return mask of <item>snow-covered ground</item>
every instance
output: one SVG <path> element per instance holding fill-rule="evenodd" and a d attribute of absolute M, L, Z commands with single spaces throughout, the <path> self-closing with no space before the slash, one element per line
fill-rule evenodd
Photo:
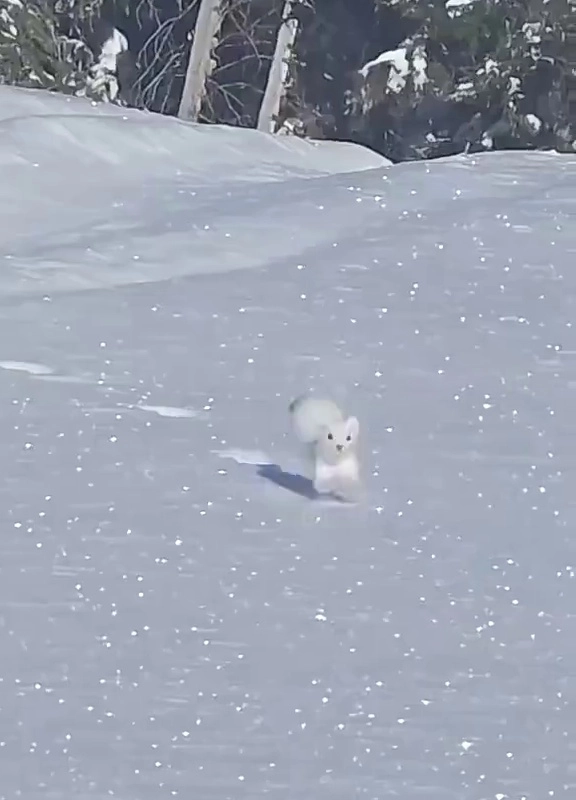
<path fill-rule="evenodd" d="M 323 241 L 324 230 L 314 225 L 300 231 L 303 206 L 308 203 L 304 179 L 360 171 L 389 164 L 383 156 L 348 143 L 322 142 L 316 143 L 217 126 L 192 126 L 172 118 L 33 91 L 0 86 L 0 218 L 3 228 L 2 245 L 9 268 L 0 270 L 0 291 L 40 289 L 50 292 L 67 288 L 93 288 L 186 275 L 267 265 L 271 250 L 263 251 L 258 224 L 265 224 L 278 257 L 297 256 L 302 246 L 316 246 Z M 340 220 L 342 231 L 354 230 L 354 216 Z"/>
<path fill-rule="evenodd" d="M 576 157 L 547 154 L 496 154 L 390 167 L 378 165 L 378 157 L 348 146 L 330 166 L 330 145 L 316 161 L 292 145 L 236 131 L 196 130 L 150 117 L 121 126 L 117 109 L 98 109 L 77 128 L 77 116 L 45 115 L 54 98 L 32 100 L 1 90 L 2 121 L 0 204 L 0 354 L 2 535 L 0 541 L 0 799 L 5 800 L 160 800 L 170 798 L 209 800 L 384 800 L 465 800 L 573 798 L 576 790 L 576 557 L 575 452 Z M 297 449 L 288 434 L 287 404 L 307 387 L 334 395 L 363 425 L 366 500 L 356 507 L 311 501 Z M 210 167 L 194 168 L 194 141 Z"/>

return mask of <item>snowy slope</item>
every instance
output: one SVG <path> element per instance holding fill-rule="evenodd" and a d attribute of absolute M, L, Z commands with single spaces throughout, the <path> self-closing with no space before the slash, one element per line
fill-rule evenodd
<path fill-rule="evenodd" d="M 574 798 L 575 510 L 574 335 L 576 158 L 518 152 L 266 182 L 203 185 L 192 175 L 166 175 L 163 194 L 145 196 L 129 174 L 123 186 L 134 224 L 98 228 L 85 206 L 62 207 L 27 232 L 22 209 L 1 232 L 3 268 L 0 322 L 3 530 L 1 541 L 0 798 L 159 800 L 163 798 L 313 800 L 400 799 L 472 800 Z M 288 436 L 287 404 L 296 392 L 308 387 L 333 393 L 363 424 L 367 498 L 361 506 L 328 505 L 311 500 L 296 449 Z M 136 283 L 129 285 L 133 255 L 142 256 Z M 105 191 L 94 170 L 94 197 Z M 191 266 L 174 277 L 173 261 Z M 226 274 L 222 267 L 251 267 Z"/>
<path fill-rule="evenodd" d="M 266 263 L 272 252 L 297 253 L 296 230 L 275 224 L 275 244 L 264 253 L 253 236 L 253 217 L 272 214 L 302 197 L 304 179 L 360 171 L 389 164 L 386 158 L 350 143 L 316 142 L 269 136 L 258 131 L 193 125 L 172 118 L 35 91 L 0 86 L 0 213 L 3 254 L 8 269 L 1 272 L 0 287 L 4 292 L 34 288 L 51 291 L 138 282 L 207 271 L 234 269 Z M 229 243 L 228 217 L 238 220 L 239 214 L 245 217 L 241 236 Z M 299 232 L 309 246 L 321 241 L 321 231 Z M 28 279 L 15 282 L 14 271 Z M 354 219 L 341 221 L 349 229 Z"/>

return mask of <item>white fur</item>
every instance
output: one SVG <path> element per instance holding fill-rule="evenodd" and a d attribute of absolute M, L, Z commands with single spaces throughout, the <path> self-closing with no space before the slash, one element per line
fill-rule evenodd
<path fill-rule="evenodd" d="M 357 496 L 361 481 L 357 447 L 359 432 L 359 423 L 356 417 L 345 418 L 340 409 L 333 401 L 308 395 L 304 395 L 295 399 L 290 406 L 293 429 L 298 439 L 303 443 L 309 446 L 314 463 L 314 488 L 321 493 L 333 493 L 352 500 Z"/>

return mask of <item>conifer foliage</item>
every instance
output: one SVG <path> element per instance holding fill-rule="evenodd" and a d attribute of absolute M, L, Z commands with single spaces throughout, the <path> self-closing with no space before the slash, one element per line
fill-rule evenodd
<path fill-rule="evenodd" d="M 203 121 L 255 127 L 276 132 L 318 137 L 326 136 L 361 142 L 396 160 L 427 158 L 456 152 L 506 148 L 553 148 L 572 151 L 575 134 L 568 110 L 566 82 L 570 77 L 567 31 L 576 27 L 568 0 L 136 0 L 0 0 L 0 83 L 65 92 Z"/>

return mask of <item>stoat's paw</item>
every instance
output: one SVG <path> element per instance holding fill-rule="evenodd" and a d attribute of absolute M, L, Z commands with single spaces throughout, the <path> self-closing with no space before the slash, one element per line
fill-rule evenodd
<path fill-rule="evenodd" d="M 330 494 L 343 501 L 355 503 L 361 499 L 363 488 L 360 480 L 351 478 L 344 476 L 334 476 L 330 479 L 318 480 L 314 482 L 314 489 L 320 494 Z"/>
<path fill-rule="evenodd" d="M 326 494 L 331 492 L 331 481 L 325 478 L 316 478 L 313 485 L 316 492 L 320 494 Z"/>
<path fill-rule="evenodd" d="M 344 501 L 354 503 L 358 502 L 361 498 L 363 490 L 360 481 L 340 481 L 331 490 L 335 496 Z"/>

